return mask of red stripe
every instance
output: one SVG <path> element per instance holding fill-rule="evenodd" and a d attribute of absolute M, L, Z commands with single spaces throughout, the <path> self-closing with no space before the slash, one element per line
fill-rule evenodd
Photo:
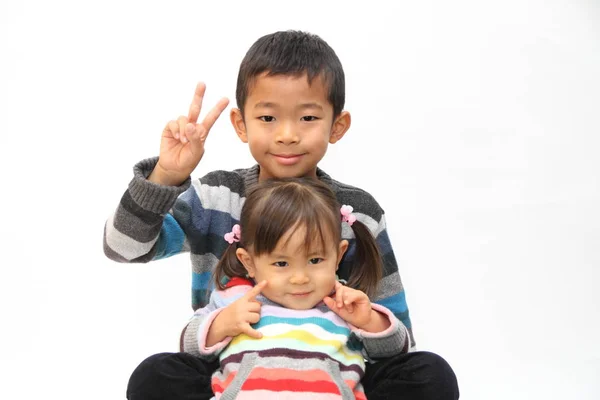
<path fill-rule="evenodd" d="M 254 283 L 250 280 L 245 278 L 239 277 L 233 277 L 226 283 L 225 288 L 229 288 L 235 286 L 243 286 L 245 285 L 250 286 L 254 286 Z"/>
<path fill-rule="evenodd" d="M 341 394 L 336 384 L 329 381 L 317 381 L 308 383 L 304 380 L 284 379 L 273 380 L 261 379 L 247 379 L 242 386 L 241 390 L 267 390 L 275 392 L 283 391 L 302 392 L 327 393 Z"/>

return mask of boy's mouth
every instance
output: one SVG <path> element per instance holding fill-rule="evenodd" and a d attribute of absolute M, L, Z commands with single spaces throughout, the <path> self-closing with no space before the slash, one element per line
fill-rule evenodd
<path fill-rule="evenodd" d="M 279 163 L 285 165 L 292 165 L 296 163 L 301 159 L 304 154 L 273 154 L 273 156 L 277 161 Z"/>

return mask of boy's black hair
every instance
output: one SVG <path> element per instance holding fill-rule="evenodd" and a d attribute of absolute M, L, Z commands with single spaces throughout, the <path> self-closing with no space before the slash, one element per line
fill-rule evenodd
<path fill-rule="evenodd" d="M 287 30 L 289 31 L 280 31 L 261 37 L 251 46 L 241 63 L 238 76 L 236 92 L 236 99 L 238 107 L 244 116 L 244 107 L 253 80 L 259 75 L 265 72 L 269 75 L 293 75 L 298 76 L 306 74 L 310 85 L 314 78 L 320 76 L 327 86 L 328 100 L 333 105 L 334 118 L 342 112 L 345 101 L 345 78 L 342 64 L 332 48 L 325 41 L 315 34 L 299 31 Z"/>

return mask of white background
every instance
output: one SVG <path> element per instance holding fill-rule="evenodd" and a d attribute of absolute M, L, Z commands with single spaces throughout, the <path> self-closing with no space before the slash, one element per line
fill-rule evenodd
<path fill-rule="evenodd" d="M 600 281 L 600 160 L 600 5 L 594 1 L 404 1 L 386 4 L 379 1 L 203 1 L 137 2 L 132 1 L 2 1 L 0 5 L 0 96 L 1 258 L 0 399 L 123 399 L 130 373 L 147 355 L 177 349 L 178 335 L 190 316 L 191 275 L 187 255 L 145 265 L 121 265 L 105 259 L 102 250 L 103 225 L 129 182 L 135 161 L 157 154 L 161 129 L 168 120 L 186 112 L 197 80 L 207 81 L 207 106 L 223 95 L 234 101 L 238 65 L 249 46 L 264 33 L 293 28 L 318 33 L 336 50 L 346 70 L 348 110 L 353 114 L 353 125 L 345 138 L 331 148 L 320 166 L 337 179 L 369 190 L 387 211 L 390 233 L 400 266 L 419 349 L 437 352 L 450 362 L 458 377 L 463 399 L 596 399 L 600 397 L 600 296 L 596 290 Z M 194 177 L 211 170 L 251 166 L 253 160 L 224 117 L 217 122 L 207 143 L 207 152 Z"/>

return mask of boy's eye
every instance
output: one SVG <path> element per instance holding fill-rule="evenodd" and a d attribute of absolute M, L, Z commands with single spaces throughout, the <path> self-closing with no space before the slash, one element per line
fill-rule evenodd
<path fill-rule="evenodd" d="M 260 116 L 259 119 L 264 122 L 272 122 L 276 119 L 272 116 Z"/>
<path fill-rule="evenodd" d="M 303 121 L 308 122 L 314 121 L 318 119 L 316 116 L 303 116 L 302 119 Z"/>
<path fill-rule="evenodd" d="M 278 267 L 285 267 L 289 264 L 287 262 L 283 261 L 278 261 L 272 264 Z"/>
<path fill-rule="evenodd" d="M 310 264 L 317 264 L 322 262 L 324 260 L 321 258 L 311 258 L 309 261 Z"/>

